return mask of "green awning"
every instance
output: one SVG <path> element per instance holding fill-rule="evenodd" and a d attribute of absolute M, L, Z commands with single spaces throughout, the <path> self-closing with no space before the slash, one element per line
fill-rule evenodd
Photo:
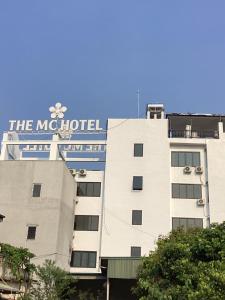
<path fill-rule="evenodd" d="M 108 265 L 107 276 L 108 278 L 129 279 L 134 279 L 137 277 L 137 273 L 138 267 L 141 263 L 141 258 L 108 258 Z"/>

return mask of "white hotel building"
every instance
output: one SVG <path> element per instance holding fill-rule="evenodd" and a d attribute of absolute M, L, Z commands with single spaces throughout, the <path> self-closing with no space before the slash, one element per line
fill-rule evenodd
<path fill-rule="evenodd" d="M 135 279 L 136 266 L 139 262 L 138 257 L 148 255 L 149 251 L 154 249 L 158 236 L 167 234 L 173 229 L 182 226 L 186 229 L 190 227 L 205 227 L 214 222 L 221 222 L 225 220 L 225 116 L 205 114 L 165 114 L 163 104 L 147 105 L 146 119 L 108 119 L 105 139 L 95 138 L 91 140 L 86 137 L 82 140 L 71 132 L 70 139 L 65 138 L 59 133 L 54 134 L 51 140 L 18 139 L 21 133 L 4 133 L 1 152 L 0 173 L 0 192 L 1 212 L 6 217 L 0 227 L 1 241 L 28 248 L 37 255 L 37 262 L 41 263 L 45 258 L 52 258 L 62 267 L 84 280 L 107 280 L 107 299 L 120 299 L 116 290 L 119 284 L 116 280 Z M 23 151 L 33 146 L 36 151 L 45 149 L 49 151 L 47 158 L 24 156 Z M 84 148 L 91 145 L 93 151 L 78 151 L 75 146 L 73 158 L 65 146 L 74 147 L 76 144 Z M 110 282 L 115 290 L 114 294 L 109 292 Z M 94 168 L 87 168 L 89 164 L 95 164 Z M 67 167 L 74 166 L 70 173 Z M 121 296 L 125 300 L 132 296 Z M 98 163 L 105 166 L 98 169 Z"/>

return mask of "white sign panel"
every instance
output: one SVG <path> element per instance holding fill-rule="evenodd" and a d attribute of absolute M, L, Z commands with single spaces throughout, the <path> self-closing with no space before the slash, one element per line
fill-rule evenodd
<path fill-rule="evenodd" d="M 19 132 L 24 131 L 28 132 L 37 131 L 51 131 L 62 130 L 83 131 L 101 131 L 104 129 L 100 127 L 100 120 L 46 120 L 40 120 L 36 121 L 30 120 L 10 120 L 9 123 L 9 131 L 17 131 Z"/>
<path fill-rule="evenodd" d="M 76 144 L 66 145 L 61 144 L 60 146 L 59 144 L 59 150 L 62 151 L 68 152 L 87 153 L 94 153 L 105 152 L 105 145 L 80 145 Z M 21 149 L 24 152 L 49 152 L 51 148 L 52 147 L 48 144 L 43 145 L 41 144 L 31 144 L 33 145 L 26 144 L 28 145 L 23 145 Z"/>

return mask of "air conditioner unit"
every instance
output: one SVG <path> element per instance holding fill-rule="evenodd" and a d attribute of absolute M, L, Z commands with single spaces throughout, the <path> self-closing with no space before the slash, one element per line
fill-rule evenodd
<path fill-rule="evenodd" d="M 80 169 L 79 171 L 79 175 L 82 176 L 86 176 L 87 174 L 87 170 L 85 169 Z"/>
<path fill-rule="evenodd" d="M 190 174 L 191 172 L 191 167 L 189 166 L 185 166 L 183 170 L 184 173 L 186 174 Z"/>
<path fill-rule="evenodd" d="M 214 132 L 214 138 L 219 138 L 219 133 L 216 129 Z"/>
<path fill-rule="evenodd" d="M 75 169 L 70 169 L 70 171 L 73 177 L 75 177 L 75 176 L 77 172 L 77 170 Z"/>
<path fill-rule="evenodd" d="M 199 136 L 197 131 L 192 131 L 191 135 L 193 139 L 194 138 L 198 138 Z"/>
<path fill-rule="evenodd" d="M 198 174 L 202 174 L 203 172 L 203 168 L 201 166 L 197 166 L 195 169 L 195 173 Z"/>
<path fill-rule="evenodd" d="M 200 206 L 204 206 L 205 204 L 205 200 L 203 199 L 198 199 L 197 201 L 197 205 Z"/>

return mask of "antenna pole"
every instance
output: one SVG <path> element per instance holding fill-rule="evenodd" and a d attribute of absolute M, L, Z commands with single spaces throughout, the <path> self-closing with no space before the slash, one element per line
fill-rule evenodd
<path fill-rule="evenodd" d="M 138 119 L 140 115 L 140 91 L 138 87 L 137 94 L 137 103 L 138 115 Z"/>

